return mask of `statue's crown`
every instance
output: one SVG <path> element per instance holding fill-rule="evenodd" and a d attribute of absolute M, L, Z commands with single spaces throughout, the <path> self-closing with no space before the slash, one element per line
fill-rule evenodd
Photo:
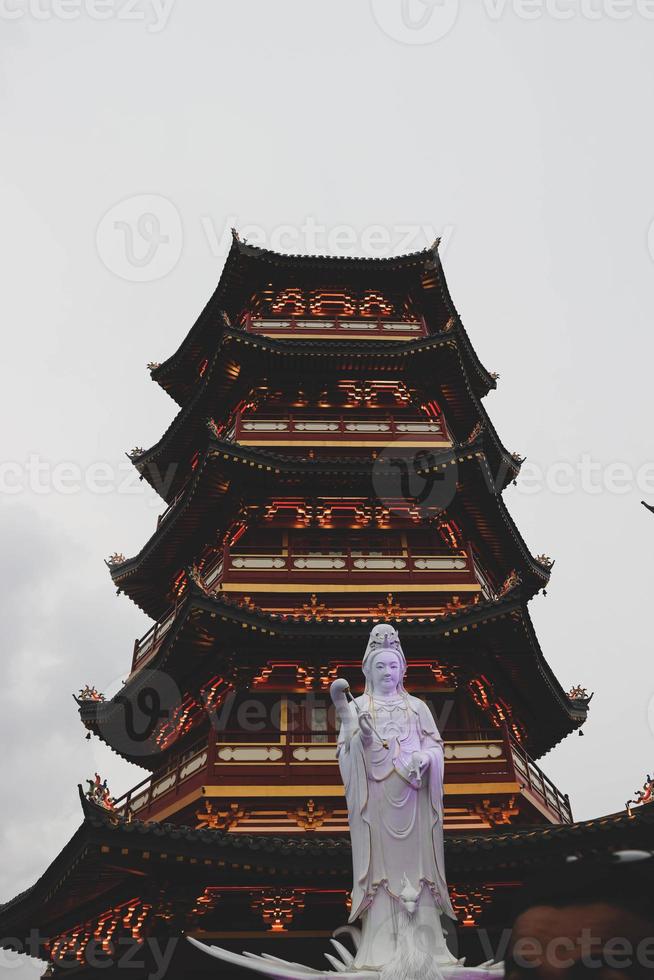
<path fill-rule="evenodd" d="M 400 644 L 399 635 L 393 627 L 387 624 L 381 624 L 374 627 L 370 634 L 369 645 L 369 650 L 383 648 L 381 649 L 393 648 L 400 649 Z"/>

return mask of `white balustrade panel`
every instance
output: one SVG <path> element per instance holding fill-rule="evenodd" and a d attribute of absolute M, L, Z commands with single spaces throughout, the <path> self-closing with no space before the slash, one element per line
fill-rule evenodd
<path fill-rule="evenodd" d="M 285 559 L 281 557 L 252 556 L 252 557 L 238 556 L 231 559 L 231 567 L 239 569 L 274 570 L 283 569 L 287 566 Z"/>
<path fill-rule="evenodd" d="M 221 577 L 223 569 L 223 563 L 221 560 L 204 578 L 204 583 L 207 588 L 209 587 L 217 580 Z"/>
<path fill-rule="evenodd" d="M 249 431 L 288 431 L 289 427 L 288 421 L 270 421 L 247 421 L 242 423 L 243 429 Z"/>
<path fill-rule="evenodd" d="M 414 559 L 414 567 L 418 570 L 464 570 L 468 567 L 466 558 L 435 557 L 418 557 Z"/>
<path fill-rule="evenodd" d="M 277 761 L 283 758 L 283 750 L 277 746 L 256 745 L 240 746 L 223 745 L 219 747 L 217 755 L 222 762 L 258 762 Z"/>
<path fill-rule="evenodd" d="M 410 422 L 406 423 L 396 423 L 396 430 L 400 432 L 440 432 L 440 427 L 437 423 L 419 422 Z"/>
<path fill-rule="evenodd" d="M 130 810 L 132 813 L 136 813 L 145 806 L 146 806 L 149 800 L 149 792 L 147 791 L 130 802 Z"/>
<path fill-rule="evenodd" d="M 293 567 L 300 569 L 318 569 L 322 570 L 337 569 L 341 569 L 346 568 L 347 563 L 343 558 L 320 557 L 311 557 L 309 558 L 297 558 L 293 560 Z"/>
<path fill-rule="evenodd" d="M 153 785 L 151 795 L 153 800 L 169 790 L 175 785 L 177 778 L 177 773 L 171 773 L 171 774 L 163 778 Z"/>
<path fill-rule="evenodd" d="M 204 752 L 189 761 L 180 769 L 180 781 L 191 775 L 205 766 L 208 758 L 207 753 Z"/>
<path fill-rule="evenodd" d="M 467 743 L 445 742 L 444 753 L 445 759 L 460 760 L 499 759 L 503 757 L 503 747 L 501 743 L 485 743 L 481 742 Z"/>
<path fill-rule="evenodd" d="M 292 758 L 299 762 L 336 762 L 336 745 L 332 744 L 322 745 L 298 746 L 292 750 Z"/>
<path fill-rule="evenodd" d="M 353 564 L 354 568 L 364 570 L 382 570 L 407 569 L 407 561 L 402 558 L 396 558 L 388 557 L 386 558 L 359 558 L 354 560 Z"/>
<path fill-rule="evenodd" d="M 391 431 L 390 423 L 378 422 L 373 423 L 355 422 L 346 423 L 345 427 L 346 431 L 355 432 L 387 432 Z"/>
<path fill-rule="evenodd" d="M 362 320 L 340 320 L 337 324 L 333 318 L 327 317 L 313 320 L 301 319 L 293 321 L 280 319 L 254 319 L 250 322 L 254 328 L 258 329 L 281 330 L 279 329 L 312 330 L 320 329 L 328 330 L 336 328 L 358 332 L 371 331 L 369 332 L 379 331 L 380 327 L 378 321 Z M 399 332 L 420 333 L 422 329 L 420 324 L 401 321 L 382 321 L 381 328 L 386 331 Z"/>
<path fill-rule="evenodd" d="M 317 432 L 338 432 L 340 428 L 339 422 L 305 421 L 299 421 L 294 423 L 294 428 L 296 431 Z"/>

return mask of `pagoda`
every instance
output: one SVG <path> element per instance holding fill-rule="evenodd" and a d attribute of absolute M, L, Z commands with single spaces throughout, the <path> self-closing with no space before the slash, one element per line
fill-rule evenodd
<path fill-rule="evenodd" d="M 115 553 L 108 562 L 112 583 L 154 621 L 134 647 L 124 686 L 110 697 L 88 686 L 76 697 L 86 732 L 147 772 L 144 780 L 116 800 L 98 776 L 81 795 L 81 827 L 33 888 L 0 908 L 3 945 L 43 957 L 50 976 L 111 976 L 128 954 L 143 965 L 133 976 L 208 976 L 216 967 L 180 938 L 186 933 L 236 949 L 267 950 L 306 963 L 347 918 L 350 866 L 347 813 L 335 755 L 337 735 L 328 686 L 338 674 L 361 692 L 360 661 L 371 626 L 384 620 L 398 628 L 409 664 L 406 686 L 429 703 L 445 741 L 444 822 L 448 879 L 459 920 L 458 949 L 478 962 L 490 958 L 482 939 L 501 935 L 511 897 L 533 868 L 575 851 L 639 840 L 653 821 L 645 810 L 575 825 L 570 800 L 543 772 L 537 760 L 586 721 L 589 697 L 581 687 L 566 694 L 541 652 L 526 605 L 549 582 L 551 559 L 532 555 L 505 507 L 502 491 L 518 476 L 521 458 L 505 449 L 481 402 L 498 380 L 480 362 L 451 300 L 436 244 L 424 251 L 389 259 L 290 256 L 250 246 L 235 234 L 218 287 L 175 354 L 149 366 L 151 376 L 180 407 L 174 421 L 155 446 L 129 454 L 142 479 L 160 493 L 165 507 L 147 544 L 131 559 Z M 36 945 L 26 946 L 31 929 L 39 930 Z"/>

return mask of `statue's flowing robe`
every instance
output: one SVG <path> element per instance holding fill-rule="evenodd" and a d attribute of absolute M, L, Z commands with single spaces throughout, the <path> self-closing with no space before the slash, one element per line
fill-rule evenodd
<path fill-rule="evenodd" d="M 405 874 L 414 887 L 426 886 L 433 897 L 435 909 L 451 917 L 455 917 L 449 898 L 444 869 L 442 788 L 444 767 L 443 743 L 432 715 L 424 702 L 404 692 L 394 702 L 396 709 L 391 708 L 392 721 L 382 718 L 376 728 L 389 745 L 386 750 L 375 735 L 367 745 L 361 734 L 354 705 L 349 704 L 349 716 L 343 718 L 339 734 L 338 761 L 345 788 L 351 836 L 353 864 L 352 921 L 361 916 L 371 905 L 378 890 L 382 888 L 396 900 L 403 889 Z M 420 780 L 411 772 L 412 754 L 417 751 L 427 753 L 431 759 Z M 368 693 L 355 699 L 360 711 L 373 711 L 373 706 Z"/>

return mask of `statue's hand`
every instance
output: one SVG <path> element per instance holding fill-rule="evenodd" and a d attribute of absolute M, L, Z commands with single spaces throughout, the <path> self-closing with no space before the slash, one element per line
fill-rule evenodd
<path fill-rule="evenodd" d="M 428 753 L 415 751 L 412 755 L 412 765 L 417 775 L 420 776 L 424 771 L 428 769 L 431 761 L 431 757 Z"/>
<path fill-rule="evenodd" d="M 369 711 L 361 711 L 358 716 L 359 727 L 363 736 L 366 740 L 372 739 L 374 732 L 372 724 L 372 717 Z"/>
<path fill-rule="evenodd" d="M 338 678 L 331 683 L 330 691 L 330 695 L 334 704 L 345 700 L 347 691 L 349 691 L 349 683 L 343 678 Z"/>

